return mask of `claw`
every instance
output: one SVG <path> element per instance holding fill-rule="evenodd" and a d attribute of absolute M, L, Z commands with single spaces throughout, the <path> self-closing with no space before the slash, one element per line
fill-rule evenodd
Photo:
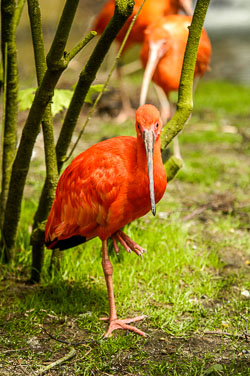
<path fill-rule="evenodd" d="M 138 256 L 142 257 L 143 254 L 148 252 L 143 248 L 141 247 L 135 242 L 127 235 L 120 230 L 114 234 L 112 235 L 112 239 L 117 239 L 125 249 L 127 252 L 132 253 L 132 251 L 136 253 Z"/>
<path fill-rule="evenodd" d="M 132 331 L 142 336 L 146 337 L 147 335 L 146 333 L 133 326 L 127 324 L 138 321 L 142 320 L 148 316 L 146 316 L 144 315 L 133 318 L 123 319 L 115 319 L 110 321 L 109 327 L 104 337 L 106 338 L 110 337 L 111 334 L 114 330 L 121 329 Z"/>

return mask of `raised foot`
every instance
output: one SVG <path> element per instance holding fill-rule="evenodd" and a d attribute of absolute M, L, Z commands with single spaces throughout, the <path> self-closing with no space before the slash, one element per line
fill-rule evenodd
<path fill-rule="evenodd" d="M 119 253 L 119 249 L 116 241 L 119 241 L 120 243 L 127 252 L 132 253 L 132 251 L 142 258 L 144 253 L 146 253 L 146 250 L 140 246 L 135 242 L 127 235 L 123 232 L 123 231 L 119 230 L 117 232 L 112 235 L 112 238 L 115 252 L 118 253 Z"/>
<path fill-rule="evenodd" d="M 105 335 L 104 337 L 106 338 L 110 337 L 113 331 L 119 329 L 127 330 L 132 331 L 142 336 L 146 337 L 147 335 L 146 333 L 133 326 L 128 325 L 129 323 L 138 321 L 142 320 L 148 316 L 146 316 L 144 315 L 133 318 L 123 319 L 115 319 L 110 321 L 108 330 Z M 108 318 L 101 318 L 101 320 L 108 320 Z"/>

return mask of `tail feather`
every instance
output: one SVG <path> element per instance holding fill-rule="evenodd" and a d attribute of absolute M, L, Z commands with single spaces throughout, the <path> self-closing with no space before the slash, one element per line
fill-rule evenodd
<path fill-rule="evenodd" d="M 54 249 L 65 250 L 74 247 L 87 241 L 86 237 L 80 235 L 76 235 L 69 238 L 63 239 L 58 239 L 56 238 L 52 241 L 46 241 L 45 244 L 48 249 Z"/>

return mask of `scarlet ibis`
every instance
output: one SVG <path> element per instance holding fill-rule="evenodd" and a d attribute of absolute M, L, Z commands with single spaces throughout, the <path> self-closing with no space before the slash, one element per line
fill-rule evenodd
<path fill-rule="evenodd" d="M 136 112 L 136 128 L 137 138 L 124 136 L 116 137 L 97 143 L 76 157 L 66 169 L 59 180 L 54 201 L 47 221 L 45 233 L 45 244 L 50 249 L 58 249 L 62 250 L 70 248 L 98 236 L 102 242 L 102 265 L 106 281 L 110 310 L 108 330 L 104 336 L 108 338 L 114 329 L 129 329 L 145 337 L 145 333 L 135 327 L 127 324 L 143 319 L 143 316 L 121 320 L 117 318 L 114 297 L 112 279 L 112 265 L 109 260 L 107 250 L 107 238 L 112 237 L 115 252 L 118 252 L 117 240 L 129 252 L 133 251 L 140 256 L 146 251 L 132 240 L 121 230 L 125 225 L 147 213 L 151 209 L 154 215 L 156 211 L 155 205 L 162 197 L 165 191 L 167 182 L 164 167 L 162 162 L 160 146 L 160 136 L 162 125 L 159 111 L 152 105 L 147 104 L 138 108 Z"/>
<path fill-rule="evenodd" d="M 133 44 L 137 43 L 141 43 L 143 40 L 143 33 L 147 26 L 164 16 L 171 14 L 177 14 L 181 9 L 188 15 L 192 15 L 192 0 L 146 0 L 137 18 L 126 43 L 125 49 L 126 49 Z M 113 15 L 115 7 L 115 0 L 110 0 L 106 2 L 101 11 L 98 15 L 94 23 L 93 28 L 100 34 L 102 33 Z M 143 1 L 144 0 L 135 0 L 135 3 L 132 15 L 129 18 L 115 39 L 121 44 L 132 20 L 138 11 Z"/>
<path fill-rule="evenodd" d="M 138 43 L 142 43 L 144 36 L 144 31 L 148 25 L 166 15 L 171 14 L 175 14 L 182 9 L 187 15 L 192 15 L 192 0 L 146 0 L 135 22 L 128 38 L 123 52 L 133 45 Z M 93 29 L 97 31 L 100 35 L 102 33 L 113 15 L 115 6 L 115 0 L 109 0 L 104 6 L 94 22 Z M 118 67 L 117 72 L 120 84 L 121 96 L 123 111 L 118 118 L 120 122 L 125 121 L 129 114 L 133 113 L 129 98 L 123 86 L 122 75 L 120 70 Z M 132 15 L 129 18 L 117 36 L 116 39 L 120 45 L 122 42 L 133 18 L 138 11 L 143 1 L 144 0 L 135 0 L 135 4 Z"/>
<path fill-rule="evenodd" d="M 163 90 L 166 96 L 166 101 L 164 105 L 164 110 L 168 118 L 172 117 L 172 113 L 169 96 L 172 91 L 177 91 L 179 87 L 183 60 L 188 37 L 188 27 L 191 23 L 191 17 L 182 15 L 171 15 L 162 18 L 162 19 L 148 26 L 144 33 L 145 37 L 143 42 L 140 57 L 145 70 L 141 91 L 140 105 L 145 104 L 149 84 L 151 79 Z M 209 68 L 211 56 L 211 46 L 209 38 L 205 30 L 203 28 L 198 49 L 197 58 L 194 75 L 197 78 L 202 77 Z M 180 158 L 178 143 L 175 143 L 176 154 Z"/>

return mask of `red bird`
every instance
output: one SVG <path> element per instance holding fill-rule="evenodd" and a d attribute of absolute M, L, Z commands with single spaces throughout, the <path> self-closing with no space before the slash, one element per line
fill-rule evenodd
<path fill-rule="evenodd" d="M 187 15 L 192 15 L 192 0 L 146 0 L 139 14 L 127 40 L 125 50 L 131 45 L 137 43 L 141 43 L 143 40 L 144 34 L 143 36 L 144 31 L 148 25 L 160 18 L 169 14 L 176 14 L 179 10 L 183 10 Z M 94 23 L 93 28 L 100 34 L 103 32 L 114 13 L 115 5 L 115 0 L 109 0 L 104 6 L 98 16 Z M 138 11 L 143 1 L 144 0 L 135 0 L 135 4 L 132 15 L 128 19 L 116 38 L 120 45 L 121 44 L 133 18 Z"/>
<path fill-rule="evenodd" d="M 140 105 L 145 104 L 147 92 L 150 80 L 151 80 L 163 89 L 167 98 L 164 107 L 165 112 L 167 112 L 167 117 L 170 118 L 172 114 L 169 98 L 171 91 L 178 91 L 184 55 L 188 37 L 188 26 L 190 26 L 192 19 L 191 17 L 182 15 L 172 15 L 163 18 L 159 21 L 150 25 L 145 31 L 145 36 L 141 52 L 141 60 L 145 70 L 141 92 Z M 203 28 L 198 49 L 197 58 L 194 75 L 196 77 L 202 77 L 209 68 L 211 56 L 211 44 L 206 32 Z"/>
<path fill-rule="evenodd" d="M 114 329 L 127 329 L 142 335 L 146 334 L 128 323 L 143 319 L 143 316 L 121 320 L 117 318 L 115 306 L 112 279 L 112 265 L 109 260 L 107 250 L 107 238 L 112 237 L 115 252 L 118 252 L 117 240 L 129 252 L 133 251 L 140 256 L 146 251 L 120 230 L 130 222 L 144 215 L 151 210 L 155 216 L 155 205 L 162 197 L 165 191 L 167 182 L 164 167 L 162 162 L 160 146 L 160 136 L 162 125 L 159 112 L 153 105 L 145 105 L 138 108 L 136 115 L 136 125 L 137 138 L 124 136 L 112 138 L 94 145 L 76 157 L 66 169 L 59 180 L 54 201 L 47 222 L 45 232 L 45 244 L 50 249 L 58 249 L 62 250 L 70 248 L 98 236 L 102 242 L 102 264 L 106 281 L 110 310 L 109 327 L 105 337 L 109 337 Z"/>
<path fill-rule="evenodd" d="M 187 15 L 192 15 L 192 0 L 146 0 L 135 22 L 127 40 L 123 53 L 131 46 L 137 43 L 142 43 L 144 36 L 144 30 L 153 22 L 169 14 L 175 14 L 182 9 Z M 100 35 L 103 32 L 114 13 L 115 4 L 115 0 L 109 0 L 104 6 L 94 22 L 93 29 L 97 31 Z M 120 83 L 121 98 L 123 110 L 118 117 L 117 121 L 122 122 L 126 120 L 129 114 L 133 113 L 128 95 L 125 89 L 123 88 L 121 71 L 118 66 L 117 72 Z M 128 19 L 116 38 L 120 46 L 122 42 L 133 18 L 136 14 L 144 0 L 135 0 L 135 4 L 132 15 Z"/>

